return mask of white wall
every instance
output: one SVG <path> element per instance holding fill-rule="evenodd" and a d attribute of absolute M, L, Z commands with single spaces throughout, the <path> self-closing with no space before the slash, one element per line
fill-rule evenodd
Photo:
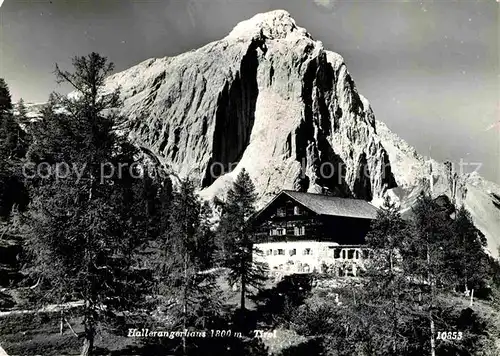
<path fill-rule="evenodd" d="M 293 271 L 298 272 L 297 266 L 300 263 L 308 265 L 311 273 L 315 267 L 319 272 L 321 250 L 320 243 L 315 241 L 298 241 L 294 242 L 273 242 L 257 244 L 253 246 L 262 251 L 262 255 L 255 255 L 256 260 L 268 263 L 268 265 L 271 272 L 276 268 L 283 271 Z M 274 251 L 282 248 L 285 251 L 285 255 L 274 255 Z M 304 255 L 303 253 L 306 248 L 311 249 L 311 255 Z M 290 250 L 296 249 L 296 254 L 290 257 Z M 273 250 L 273 255 L 267 255 L 267 251 L 271 249 Z M 294 264 L 288 264 L 289 260 Z M 283 265 L 281 269 L 279 265 Z"/>
<path fill-rule="evenodd" d="M 345 261 L 357 266 L 352 269 L 356 274 L 356 267 L 362 264 L 362 247 L 344 247 L 334 242 L 321 242 L 310 240 L 308 241 L 271 242 L 255 244 L 254 249 L 260 250 L 260 253 L 254 253 L 254 260 L 267 263 L 270 274 L 279 273 L 284 275 L 295 273 L 308 273 L 306 269 L 301 269 L 300 266 L 304 267 L 309 265 L 309 273 L 315 270 L 321 273 L 323 264 L 330 265 Z M 345 249 L 345 258 L 343 258 L 342 251 L 339 258 L 335 259 L 333 253 L 333 247 Z M 356 252 L 351 260 L 347 260 L 347 250 L 353 250 L 358 252 L 358 259 L 356 259 Z M 273 253 L 279 249 L 284 250 L 285 255 L 276 255 Z M 303 251 L 307 248 L 311 249 L 311 254 L 305 256 Z M 296 249 L 296 255 L 290 256 L 290 250 Z M 267 255 L 268 250 L 274 251 L 271 255 Z"/>

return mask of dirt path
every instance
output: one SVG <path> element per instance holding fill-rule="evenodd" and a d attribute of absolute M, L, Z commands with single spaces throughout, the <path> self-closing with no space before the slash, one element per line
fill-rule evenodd
<path fill-rule="evenodd" d="M 8 355 L 5 351 L 1 346 L 0 344 L 0 356 L 8 356 Z"/>
<path fill-rule="evenodd" d="M 16 310 L 6 311 L 0 312 L 0 317 L 18 314 L 25 314 L 45 312 L 57 312 L 64 309 L 70 309 L 81 306 L 83 305 L 83 301 L 74 301 L 76 302 L 72 302 L 61 304 L 52 304 L 38 310 Z M 0 350 L 0 355 L 0 356 L 4 356 L 1 352 L 3 350 Z"/>

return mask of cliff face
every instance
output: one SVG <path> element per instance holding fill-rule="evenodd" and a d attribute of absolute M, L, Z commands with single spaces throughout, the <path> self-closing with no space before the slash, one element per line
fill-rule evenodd
<path fill-rule="evenodd" d="M 411 147 L 391 132 L 383 123 L 376 121 L 368 101 L 359 94 L 341 56 L 324 49 L 322 43 L 314 40 L 304 29 L 299 27 L 286 11 L 280 10 L 258 15 L 237 25 L 228 36 L 201 48 L 172 58 L 150 59 L 107 79 L 107 91 L 120 86 L 124 105 L 122 112 L 128 120 L 120 128 L 145 150 L 154 154 L 163 165 L 183 176 L 190 175 L 198 180 L 203 197 L 223 196 L 239 171 L 245 167 L 255 183 L 262 205 L 281 189 L 292 189 L 314 192 L 329 191 L 339 196 L 363 198 L 379 204 L 384 194 L 391 194 L 405 206 L 411 206 L 420 191 L 429 189 L 429 163 L 433 166 L 433 195 L 443 193 L 455 198 L 457 204 L 464 202 L 471 212 L 477 225 L 487 236 L 491 252 L 496 254 L 500 232 L 500 188 L 474 175 L 454 177 L 444 165 L 434 161 L 427 162 Z"/>
<path fill-rule="evenodd" d="M 386 125 L 381 122 L 377 121 L 376 125 L 378 135 L 388 154 L 394 176 L 398 187 L 388 192 L 401 202 L 403 211 L 411 209 L 417 199 L 420 192 L 425 191 L 433 196 L 446 195 L 458 206 L 464 205 L 471 214 L 476 227 L 480 229 L 487 239 L 489 252 L 495 257 L 499 257 L 500 239 L 500 186 L 484 179 L 477 173 L 466 174 L 460 173 L 460 167 L 452 164 L 438 162 L 432 159 L 427 159 L 418 154 L 416 150 L 388 129 Z"/>
<path fill-rule="evenodd" d="M 196 176 L 207 197 L 223 193 L 243 166 L 255 180 L 259 195 L 266 199 L 285 187 L 316 192 L 327 189 L 340 195 L 371 199 L 382 194 L 386 186 L 395 186 L 387 154 L 376 134 L 374 115 L 367 101 L 359 95 L 341 56 L 325 50 L 320 42 L 316 41 L 284 11 L 272 11 L 241 23 L 224 39 L 209 44 L 200 49 L 171 58 L 149 60 L 109 78 L 107 87 L 111 89 L 121 85 L 125 106 L 123 112 L 130 119 L 124 127 L 135 141 L 158 155 L 163 163 L 182 175 Z"/>

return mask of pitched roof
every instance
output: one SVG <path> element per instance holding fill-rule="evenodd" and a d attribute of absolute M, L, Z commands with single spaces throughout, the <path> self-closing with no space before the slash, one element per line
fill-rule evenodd
<path fill-rule="evenodd" d="M 278 195 L 285 194 L 316 213 L 322 215 L 338 216 L 358 218 L 369 219 L 376 219 L 378 209 L 368 202 L 364 200 L 343 198 L 311 193 L 306 193 L 288 190 L 284 190 Z"/>

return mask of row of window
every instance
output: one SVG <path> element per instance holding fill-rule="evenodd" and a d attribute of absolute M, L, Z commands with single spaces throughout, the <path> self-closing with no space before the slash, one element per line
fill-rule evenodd
<path fill-rule="evenodd" d="M 352 259 L 359 259 L 361 258 L 361 254 L 359 250 L 350 249 L 346 250 L 337 249 L 333 249 L 333 258 L 338 259 L 340 258 L 345 259 L 351 260 Z M 364 259 L 368 259 L 368 251 L 363 249 L 362 254 L 363 252 L 363 257 Z M 331 256 L 331 250 L 329 255 Z"/>
<path fill-rule="evenodd" d="M 273 255 L 285 255 L 285 250 L 283 249 L 268 249 L 266 252 L 267 257 L 268 256 Z M 312 255 L 313 253 L 311 248 L 305 248 L 302 253 L 302 255 Z M 297 249 L 293 248 L 295 249 L 290 249 L 288 252 L 289 256 L 293 256 L 297 254 Z"/>
<path fill-rule="evenodd" d="M 303 215 L 303 212 L 300 206 L 296 206 L 292 207 L 293 206 L 288 206 L 287 208 L 283 207 L 278 208 L 277 211 L 277 216 L 279 217 L 283 217 L 293 215 Z"/>
<path fill-rule="evenodd" d="M 270 236 L 283 236 L 287 234 L 286 228 L 277 228 L 275 229 L 271 229 L 270 232 Z M 299 227 L 294 227 L 294 235 L 297 236 L 304 236 L 305 234 L 305 227 L 303 226 Z"/>
<path fill-rule="evenodd" d="M 355 259 L 357 260 L 361 258 L 361 254 L 360 251 L 352 249 L 345 250 L 340 249 L 336 248 L 338 249 L 333 249 L 333 257 L 336 259 L 341 259 L 339 258 L 350 260 Z M 266 252 L 266 256 L 277 255 L 285 255 L 285 249 L 267 249 Z M 302 251 L 302 255 L 312 255 L 313 253 L 312 248 L 306 248 Z M 288 254 L 289 256 L 293 256 L 297 254 L 297 249 L 289 249 Z M 368 251 L 363 251 L 363 258 L 366 259 L 368 258 Z"/>

